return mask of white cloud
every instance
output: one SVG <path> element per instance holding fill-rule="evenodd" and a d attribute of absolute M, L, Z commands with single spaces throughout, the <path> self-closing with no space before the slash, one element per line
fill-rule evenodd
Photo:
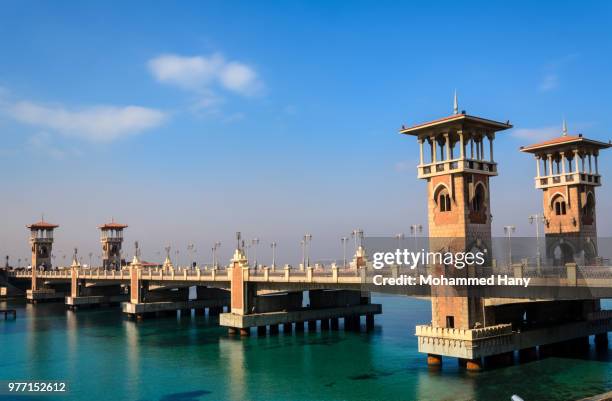
<path fill-rule="evenodd" d="M 546 75 L 545 75 L 543 79 L 538 88 L 541 92 L 547 92 L 555 89 L 558 88 L 559 84 L 559 79 L 557 74 L 551 73 Z"/>
<path fill-rule="evenodd" d="M 65 135 L 98 142 L 105 142 L 114 140 L 124 136 L 136 134 L 161 125 L 167 117 L 164 112 L 154 109 L 137 106 L 98 106 L 75 109 L 68 109 L 61 105 L 45 105 L 28 101 L 20 101 L 3 105 L 4 111 L 17 121 L 30 125 L 57 132 Z"/>
<path fill-rule="evenodd" d="M 549 126 L 537 128 L 528 128 L 514 129 L 511 134 L 514 138 L 520 139 L 536 141 L 541 141 L 549 139 L 561 135 L 562 130 L 559 124 L 554 126 Z"/>
<path fill-rule="evenodd" d="M 228 61 L 220 54 L 216 53 L 209 56 L 182 56 L 174 54 L 164 54 L 149 60 L 148 65 L 150 72 L 159 82 L 176 86 L 182 89 L 199 93 L 203 92 L 210 93 L 210 86 L 217 85 L 229 91 L 248 96 L 259 94 L 264 85 L 259 79 L 256 72 L 251 66 L 235 61 Z"/>
<path fill-rule="evenodd" d="M 51 135 L 47 132 L 42 131 L 30 137 L 29 137 L 26 143 L 28 149 L 36 153 L 43 154 L 57 160 L 62 160 L 68 157 L 77 157 L 81 156 L 81 152 L 75 148 L 66 149 L 56 145 Z"/>

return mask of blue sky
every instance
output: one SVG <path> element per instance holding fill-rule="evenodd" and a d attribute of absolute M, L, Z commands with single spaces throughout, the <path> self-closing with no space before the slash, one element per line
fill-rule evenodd
<path fill-rule="evenodd" d="M 269 241 L 277 240 L 281 257 L 294 263 L 300 256 L 299 240 L 305 231 L 313 233 L 313 254 L 322 258 L 341 256 L 340 237 L 358 226 L 375 235 L 408 232 L 410 223 L 425 223 L 425 185 L 416 178 L 417 147 L 413 140 L 397 134 L 398 127 L 451 114 L 453 90 L 459 91 L 460 108 L 472 114 L 503 121 L 510 119 L 516 129 L 499 134 L 495 149 L 500 171 L 493 184 L 494 233 L 500 235 L 505 224 L 516 224 L 519 235 L 533 235 L 526 216 L 541 209 L 541 196 L 533 187 L 534 159 L 517 151 L 519 146 L 559 134 L 564 116 L 571 131 L 608 142 L 611 137 L 610 95 L 612 91 L 612 4 L 604 2 L 516 2 L 501 5 L 490 2 L 440 2 L 435 4 L 388 2 L 180 2 L 115 2 L 93 3 L 4 1 L 0 13 L 0 178 L 3 186 L 0 252 L 25 257 L 28 252 L 24 224 L 37 220 L 43 211 L 49 220 L 61 225 L 57 235 L 58 255 L 78 246 L 82 252 L 99 252 L 96 225 L 113 217 L 129 224 L 127 241 L 139 239 L 149 260 L 168 242 L 184 253 L 188 241 L 196 243 L 200 260 L 209 260 L 211 243 L 221 239 L 224 258 L 229 256 L 235 230 L 261 239 L 260 253 L 269 258 Z M 605 182 L 598 192 L 599 235 L 612 235 L 611 188 L 606 178 L 612 176 L 610 155 L 602 155 L 600 166 Z"/>

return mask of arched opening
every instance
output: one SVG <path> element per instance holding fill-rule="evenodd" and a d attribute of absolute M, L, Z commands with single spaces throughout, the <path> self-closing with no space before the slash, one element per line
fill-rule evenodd
<path fill-rule="evenodd" d="M 436 190 L 435 197 L 435 201 L 440 212 L 451 212 L 451 200 L 449 192 L 447 188 L 443 184 Z"/>
<path fill-rule="evenodd" d="M 481 185 L 476 185 L 475 191 L 474 194 L 472 201 L 472 210 L 475 212 L 484 212 L 485 206 L 484 208 L 485 200 L 485 191 L 483 186 Z"/>
<path fill-rule="evenodd" d="M 553 265 L 556 266 L 563 266 L 567 263 L 574 263 L 574 253 L 572 247 L 565 242 L 560 242 L 554 246 L 552 251 Z"/>
<path fill-rule="evenodd" d="M 583 223 L 587 225 L 593 224 L 595 215 L 595 198 L 593 192 L 588 192 L 586 202 L 583 208 Z"/>

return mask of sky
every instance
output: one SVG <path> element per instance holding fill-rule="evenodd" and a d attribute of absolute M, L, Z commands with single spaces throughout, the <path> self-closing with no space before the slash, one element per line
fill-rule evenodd
<path fill-rule="evenodd" d="M 515 128 L 497 135 L 495 153 L 500 174 L 492 180 L 493 235 L 502 235 L 504 225 L 515 224 L 518 236 L 536 234 L 526 216 L 542 210 L 541 194 L 533 187 L 534 157 L 518 152 L 519 146 L 560 135 L 563 117 L 570 131 L 607 142 L 612 136 L 610 97 L 612 93 L 612 2 L 400 2 L 396 1 L 120 2 L 44 2 L 3 0 L 0 10 L 0 222 L 0 254 L 29 258 L 26 225 L 42 218 L 58 225 L 54 253 L 59 259 L 77 246 L 81 255 L 100 253 L 98 224 L 114 219 L 127 224 L 125 251 L 131 255 L 135 239 L 140 242 L 144 259 L 159 260 L 166 244 L 172 245 L 174 257 L 187 263 L 187 244 L 194 243 L 198 262 L 210 262 L 213 242 L 221 240 L 220 259 L 229 260 L 237 230 L 248 240 L 259 237 L 259 260 L 270 262 L 272 240 L 277 242 L 278 263 L 296 263 L 301 257 L 300 241 L 305 232 L 312 234 L 312 258 L 342 258 L 341 238 L 357 227 L 375 236 L 409 232 L 412 224 L 426 224 L 426 184 L 415 177 L 419 150 L 415 140 L 397 133 L 402 124 L 411 125 L 452 114 L 452 94 L 457 89 L 460 109 L 481 117 L 511 122 Z M 612 237 L 612 188 L 606 177 L 612 177 L 612 153 L 599 157 L 604 186 L 598 188 L 598 235 Z"/>

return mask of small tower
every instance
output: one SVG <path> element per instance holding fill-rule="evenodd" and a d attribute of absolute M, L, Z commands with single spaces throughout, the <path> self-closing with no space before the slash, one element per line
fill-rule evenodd
<path fill-rule="evenodd" d="M 113 220 L 110 222 L 98 227 L 101 231 L 101 241 L 103 254 L 102 263 L 102 267 L 106 269 L 121 269 L 121 253 L 123 238 L 123 229 L 127 228 L 127 225 L 117 223 Z"/>
<path fill-rule="evenodd" d="M 29 240 L 32 252 L 31 261 L 32 268 L 35 269 L 42 267 L 46 270 L 52 268 L 52 260 L 51 260 L 53 240 L 53 230 L 60 226 L 46 222 L 44 219 L 36 223 L 26 226 L 30 231 L 30 238 Z"/>
<path fill-rule="evenodd" d="M 610 148 L 612 144 L 584 138 L 582 134 L 568 135 L 567 126 L 564 120 L 562 135 L 550 140 L 523 147 L 519 150 L 534 155 L 536 162 L 535 188 L 542 190 L 546 243 L 546 253 L 548 261 L 556 265 L 574 262 L 585 264 L 593 264 L 597 256 L 597 241 L 595 205 L 596 205 L 595 188 L 601 185 L 601 177 L 599 173 L 598 159 L 600 150 Z"/>
<path fill-rule="evenodd" d="M 509 122 L 499 122 L 459 112 L 456 96 L 454 97 L 454 114 L 443 118 L 409 127 L 402 127 L 399 133 L 416 137 L 419 144 L 420 154 L 418 168 L 418 177 L 427 181 L 428 222 L 431 251 L 472 252 L 491 250 L 491 219 L 489 178 L 497 175 L 497 166 L 493 156 L 493 143 L 496 132 L 512 128 Z M 436 296 L 432 296 L 432 325 L 436 327 L 470 329 L 479 324 L 484 324 L 482 313 L 483 307 L 481 299 L 464 297 Z M 452 268 L 452 275 L 465 273 Z"/>

